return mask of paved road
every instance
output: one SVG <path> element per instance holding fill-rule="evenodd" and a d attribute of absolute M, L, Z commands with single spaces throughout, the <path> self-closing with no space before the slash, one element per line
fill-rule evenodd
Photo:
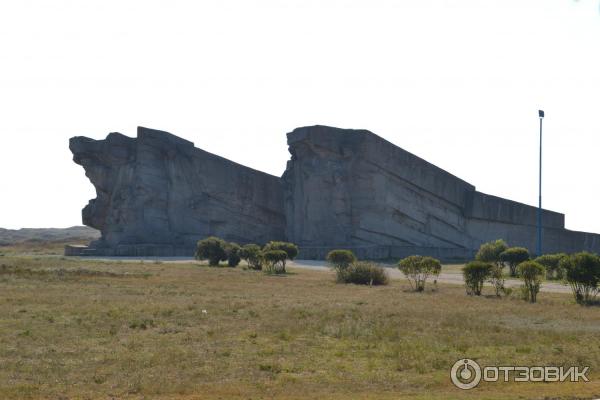
<path fill-rule="evenodd" d="M 100 258 L 93 258 L 99 260 L 116 260 L 137 262 L 142 261 L 159 261 L 171 263 L 188 263 L 197 261 L 188 257 L 146 257 L 142 258 L 126 257 L 104 257 Z M 308 269 L 316 271 L 329 271 L 330 269 L 324 261 L 304 260 L 296 260 L 287 263 L 290 267 L 304 269 Z M 437 281 L 443 283 L 463 285 L 464 283 L 462 275 L 457 268 L 452 268 L 450 272 L 443 272 L 438 276 Z M 547 281 L 542 284 L 541 291 L 544 292 L 567 293 L 571 293 L 571 288 L 567 285 L 555 282 L 549 282 Z M 396 268 L 390 265 L 385 265 L 391 279 L 405 279 L 404 275 Z M 506 287 L 514 288 L 522 285 L 522 281 L 515 279 L 507 279 L 505 283 Z M 442 271 L 445 269 L 442 266 Z"/>
<path fill-rule="evenodd" d="M 330 270 L 326 263 L 322 261 L 302 260 L 297 260 L 288 263 L 292 267 L 323 271 Z M 443 272 L 438 276 L 437 281 L 441 283 L 445 283 L 463 285 L 464 281 L 461 273 L 457 271 L 455 272 Z M 549 282 L 547 281 L 542 283 L 541 291 L 544 292 L 567 293 L 571 293 L 570 286 L 556 282 Z M 400 270 L 391 266 L 385 265 L 390 279 L 406 279 Z M 522 286 L 522 281 L 515 279 L 506 279 L 505 286 L 512 288 Z M 444 268 L 442 267 L 442 272 Z"/>

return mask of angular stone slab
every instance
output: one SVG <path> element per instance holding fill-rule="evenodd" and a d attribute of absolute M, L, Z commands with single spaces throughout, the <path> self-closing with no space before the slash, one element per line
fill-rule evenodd
<path fill-rule="evenodd" d="M 289 240 L 306 247 L 305 253 L 324 255 L 331 248 L 347 248 L 379 258 L 385 258 L 386 250 L 390 258 L 408 254 L 429 254 L 449 259 L 472 255 L 483 242 L 502 238 L 512 246 L 524 246 L 531 250 L 535 249 L 537 208 L 520 203 L 477 192 L 474 186 L 366 130 L 339 129 L 322 126 L 297 128 L 287 136 L 291 159 L 283 176 L 286 219 L 286 235 Z M 542 216 L 544 252 L 600 251 L 600 235 L 564 230 L 564 215 L 543 209 Z"/>
<path fill-rule="evenodd" d="M 470 258 L 482 242 L 500 238 L 512 245 L 535 249 L 537 208 L 478 192 L 474 186 L 368 131 L 312 126 L 296 129 L 287 136 L 291 158 L 281 179 L 252 169 L 194 147 L 193 143 L 168 133 L 140 127 L 136 139 L 112 132 L 102 141 L 77 136 L 69 141 L 75 162 L 83 166 L 98 195 L 82 211 L 84 224 L 100 230 L 103 236 L 84 250 L 68 249 L 69 253 L 130 256 L 192 256 L 197 240 L 212 235 L 234 242 L 263 244 L 271 240 L 288 240 L 299 244 L 302 258 L 322 258 L 332 248 L 347 248 L 364 258 L 398 258 L 413 254 L 430 255 L 447 260 Z M 544 252 L 600 251 L 600 235 L 565 230 L 563 214 L 542 210 Z"/>
<path fill-rule="evenodd" d="M 69 141 L 75 162 L 83 166 L 87 176 L 95 186 L 97 195 L 82 211 L 83 223 L 102 231 L 101 239 L 91 244 L 98 254 L 132 256 L 154 255 L 159 256 L 192 255 L 198 240 L 212 234 L 239 243 L 260 242 L 284 239 L 285 221 L 283 210 L 283 191 L 280 179 L 238 164 L 195 147 L 193 143 L 168 133 L 140 127 L 136 138 L 130 138 L 118 133 L 110 133 L 104 141 L 75 136 Z"/>

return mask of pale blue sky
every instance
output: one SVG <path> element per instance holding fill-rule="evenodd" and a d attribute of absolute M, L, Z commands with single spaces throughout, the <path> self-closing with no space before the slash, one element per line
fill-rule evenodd
<path fill-rule="evenodd" d="M 470 182 L 481 191 L 534 205 L 537 201 L 537 173 L 538 107 L 546 110 L 544 201 L 546 208 L 566 213 L 567 228 L 600 232 L 598 165 L 600 144 L 600 15 L 597 0 L 407 1 L 348 0 L 328 1 L 72 1 L 28 1 L 0 2 L 0 165 L 2 188 L 0 199 L 0 227 L 64 227 L 81 223 L 80 210 L 95 194 L 81 167 L 72 163 L 67 138 L 80 134 L 100 139 L 113 130 L 133 136 L 137 125 L 166 130 L 192 141 L 199 147 L 260 170 L 280 176 L 288 158 L 284 134 L 298 126 L 318 124 L 367 129 Z"/>

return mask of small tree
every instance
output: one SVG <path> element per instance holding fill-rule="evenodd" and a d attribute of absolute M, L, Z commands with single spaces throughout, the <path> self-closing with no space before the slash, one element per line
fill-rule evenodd
<path fill-rule="evenodd" d="M 248 268 L 255 270 L 262 270 L 263 258 L 263 253 L 259 245 L 253 244 L 247 244 L 242 247 L 239 252 L 240 258 L 247 262 Z"/>
<path fill-rule="evenodd" d="M 475 257 L 476 261 L 479 261 L 487 263 L 492 263 L 496 264 L 500 266 L 501 263 L 500 254 L 508 248 L 507 244 L 501 239 L 499 239 L 494 241 L 485 243 L 481 245 Z"/>
<path fill-rule="evenodd" d="M 568 257 L 566 253 L 558 253 L 556 254 L 548 254 L 537 257 L 534 261 L 535 261 L 542 265 L 546 268 L 546 275 L 547 279 L 555 279 L 559 280 L 564 278 L 565 272 L 564 268 L 561 267 L 560 262 L 563 258 Z"/>
<path fill-rule="evenodd" d="M 195 258 L 199 260 L 204 260 L 208 259 L 210 266 L 218 266 L 220 261 L 225 261 L 227 257 L 225 249 L 226 245 L 226 242 L 219 238 L 211 236 L 198 242 L 196 251 Z"/>
<path fill-rule="evenodd" d="M 277 250 L 284 251 L 287 255 L 286 259 L 293 260 L 298 255 L 299 251 L 298 247 L 294 244 L 289 242 L 273 241 L 267 243 L 263 249 L 265 253 L 269 251 Z M 283 268 L 285 272 L 285 268 L 286 260 L 283 260 Z"/>
<path fill-rule="evenodd" d="M 545 270 L 544 266 L 534 261 L 526 261 L 519 264 L 517 268 L 518 270 L 519 276 L 523 279 L 528 299 L 531 303 L 536 303 L 537 295 L 540 289 L 542 281 L 545 275 Z"/>
<path fill-rule="evenodd" d="M 586 252 L 581 252 L 563 258 L 559 264 L 565 271 L 565 277 L 572 289 L 575 299 L 578 304 L 590 304 L 595 298 L 599 291 L 600 277 L 600 256 Z"/>
<path fill-rule="evenodd" d="M 231 242 L 230 243 L 226 243 L 225 248 L 229 268 L 230 267 L 236 267 L 239 263 L 241 259 L 240 254 L 241 248 L 237 243 Z"/>
<path fill-rule="evenodd" d="M 481 295 L 482 290 L 485 280 L 489 278 L 491 271 L 493 267 L 490 263 L 479 261 L 471 261 L 464 266 L 462 270 L 465 283 L 468 295 Z"/>
<path fill-rule="evenodd" d="M 281 250 L 270 250 L 264 252 L 264 259 L 267 265 L 267 272 L 269 273 L 282 274 L 286 273 L 285 262 L 288 257 L 288 255 L 285 251 Z"/>
<path fill-rule="evenodd" d="M 517 265 L 525 261 L 529 260 L 530 256 L 528 250 L 522 247 L 512 247 L 507 249 L 500 254 L 500 259 L 503 263 L 507 263 L 509 266 L 511 276 L 514 277 L 517 275 Z"/>
<path fill-rule="evenodd" d="M 506 293 L 505 282 L 503 271 L 503 267 L 497 264 L 491 264 L 490 273 L 488 278 L 488 282 L 493 286 L 495 290 L 496 296 L 501 297 L 502 293 Z"/>
<path fill-rule="evenodd" d="M 327 262 L 331 265 L 334 270 L 339 271 L 345 270 L 349 266 L 353 263 L 357 261 L 357 259 L 353 252 L 349 250 L 343 250 L 337 249 L 329 252 L 326 257 Z"/>
<path fill-rule="evenodd" d="M 414 290 L 418 292 L 424 291 L 426 281 L 430 275 L 438 276 L 441 270 L 441 264 L 439 260 L 431 257 L 425 257 L 417 255 L 413 255 L 405 258 L 399 262 L 398 267 L 406 277 Z"/>

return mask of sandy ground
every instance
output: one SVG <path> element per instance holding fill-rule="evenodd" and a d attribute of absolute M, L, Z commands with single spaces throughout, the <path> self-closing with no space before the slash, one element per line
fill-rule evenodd
<path fill-rule="evenodd" d="M 158 261 L 170 263 L 183 263 L 198 262 L 192 258 L 186 257 L 145 257 L 141 258 L 133 257 L 104 257 L 100 258 L 92 258 L 95 260 L 115 260 L 136 262 L 145 261 L 153 262 Z M 459 265 L 443 265 L 442 272 L 437 278 L 437 282 L 442 283 L 462 285 L 464 282 Z M 318 271 L 329 271 L 330 269 L 325 261 L 307 260 L 295 260 L 287 263 L 290 268 L 308 269 Z M 553 282 L 545 281 L 542 285 L 541 292 L 567 293 L 571 293 L 571 289 L 568 285 L 557 282 Z M 386 264 L 382 264 L 386 269 L 391 279 L 405 280 L 404 275 L 396 268 L 392 265 Z M 505 286 L 512 288 L 522 286 L 522 281 L 515 279 L 506 279 Z"/>

